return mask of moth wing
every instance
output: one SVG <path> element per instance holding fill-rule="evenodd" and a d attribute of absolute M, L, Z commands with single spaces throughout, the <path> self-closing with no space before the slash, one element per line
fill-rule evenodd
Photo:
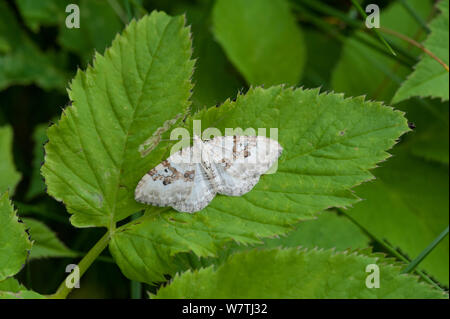
<path fill-rule="evenodd" d="M 202 166 L 198 163 L 197 166 L 194 182 L 190 194 L 181 200 L 174 203 L 171 206 L 178 211 L 191 213 L 196 212 L 201 210 L 209 204 L 216 195 L 216 191 Z"/>
<path fill-rule="evenodd" d="M 261 175 L 268 171 L 281 154 L 282 148 L 277 141 L 261 136 L 220 136 L 208 141 L 205 141 L 212 161 L 214 162 L 220 181 L 218 188 L 218 193 L 230 196 L 240 196 L 251 190 L 257 183 Z"/>
<path fill-rule="evenodd" d="M 193 147 L 185 148 L 174 154 L 144 175 L 138 184 L 135 191 L 135 197 L 136 201 L 156 206 L 171 206 L 178 202 L 185 200 L 190 195 L 194 185 L 194 181 L 197 174 L 198 165 L 193 160 Z"/>

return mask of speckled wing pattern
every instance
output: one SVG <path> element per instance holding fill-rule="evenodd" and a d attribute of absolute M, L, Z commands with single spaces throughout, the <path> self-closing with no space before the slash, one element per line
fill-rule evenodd
<path fill-rule="evenodd" d="M 257 183 L 261 175 L 265 173 L 276 161 L 281 154 L 282 148 L 277 141 L 261 136 L 220 136 L 203 142 L 199 137 L 194 137 L 194 145 L 183 149 L 174 154 L 151 170 L 142 178 L 136 188 L 135 199 L 140 202 L 156 206 L 172 206 L 176 211 L 193 213 L 201 210 L 208 205 L 217 194 L 232 196 L 240 196 L 250 191 Z"/>

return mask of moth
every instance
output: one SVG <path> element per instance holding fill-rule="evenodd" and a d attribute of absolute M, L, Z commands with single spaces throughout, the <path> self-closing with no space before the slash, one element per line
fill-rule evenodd
<path fill-rule="evenodd" d="M 198 136 L 194 136 L 193 146 L 182 149 L 175 153 L 144 175 L 136 187 L 135 194 L 136 201 L 156 206 L 170 206 L 178 211 L 191 213 L 199 211 L 208 205 L 217 194 L 232 196 L 242 196 L 251 190 L 258 182 L 261 175 L 268 171 L 281 155 L 283 149 L 277 141 L 263 136 L 221 136 L 208 140 L 201 140 Z"/>

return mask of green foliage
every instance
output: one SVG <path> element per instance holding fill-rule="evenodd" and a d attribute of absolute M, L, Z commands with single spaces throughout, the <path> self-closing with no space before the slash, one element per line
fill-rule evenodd
<path fill-rule="evenodd" d="M 369 98 L 377 100 L 390 101 L 401 82 L 403 77 L 409 73 L 409 68 L 395 60 L 373 48 L 373 46 L 382 50 L 386 50 L 382 44 L 380 44 L 378 39 L 373 39 L 365 31 L 356 31 L 353 35 L 347 38 L 344 43 L 339 61 L 334 70 L 331 81 L 332 87 L 339 92 L 344 92 L 348 95 L 367 95 Z M 387 8 L 382 11 L 382 26 L 388 28 L 394 29 L 398 32 L 410 37 L 414 37 L 421 34 L 420 27 L 415 20 L 399 2 L 394 2 Z M 431 10 L 431 6 L 430 1 L 425 0 L 410 0 L 410 5 L 415 8 L 422 18 L 426 18 Z M 419 50 L 398 39 L 386 34 L 383 34 L 387 40 L 415 55 L 419 54 Z M 365 43 L 368 42 L 370 46 Z"/>
<path fill-rule="evenodd" d="M 17 22 L 11 9 L 7 3 L 3 1 L 0 4 L 0 90 L 12 85 L 26 85 L 35 83 L 45 89 L 64 88 L 67 77 L 65 73 L 60 66 L 63 62 L 62 56 L 52 52 L 43 52 L 30 39 Z M 55 60 L 59 63 L 54 64 Z"/>
<path fill-rule="evenodd" d="M 30 258 L 61 257 L 76 257 L 79 255 L 68 248 L 59 240 L 54 232 L 47 226 L 43 223 L 37 220 L 29 218 L 24 218 L 23 220 L 28 230 L 30 237 L 33 242 L 33 248 L 30 255 Z"/>
<path fill-rule="evenodd" d="M 431 100 L 416 100 L 406 101 L 398 105 L 399 108 L 406 112 L 408 118 L 416 127 L 411 135 L 411 139 L 408 140 L 408 148 L 411 154 L 425 159 L 429 161 L 434 161 L 448 165 L 449 161 L 449 136 L 448 132 L 449 128 L 449 110 L 448 105 L 442 103 L 435 99 Z M 422 101 L 425 103 L 417 103 Z M 445 179 L 445 176 L 440 177 Z"/>
<path fill-rule="evenodd" d="M 331 212 L 323 212 L 314 220 L 309 220 L 298 224 L 296 229 L 285 236 L 279 238 L 267 239 L 264 240 L 264 246 L 274 248 L 279 246 L 286 247 L 298 247 L 313 248 L 318 247 L 326 249 L 333 248 L 340 251 L 350 248 L 354 249 L 359 248 L 364 248 L 369 246 L 369 238 L 353 223 L 343 216 L 339 216 L 335 213 Z"/>
<path fill-rule="evenodd" d="M 20 291 L 20 290 L 24 288 L 15 278 L 11 277 L 7 278 L 7 279 L 0 281 L 0 292 L 2 291 L 6 291 L 16 293 Z"/>
<path fill-rule="evenodd" d="M 110 249 L 122 271 L 130 278 L 146 282 L 151 282 L 164 279 L 160 276 L 171 269 L 170 260 L 175 253 L 192 251 L 199 256 L 213 256 L 225 242 L 232 240 L 242 243 L 257 243 L 259 238 L 286 233 L 296 221 L 313 218 L 314 214 L 329 207 L 348 207 L 359 200 L 349 189 L 373 177 L 368 171 L 389 155 L 384 151 L 393 146 L 397 137 L 409 129 L 401 113 L 375 102 L 365 102 L 363 98 L 345 99 L 340 95 L 330 94 L 318 94 L 317 90 L 294 90 L 275 87 L 270 89 L 252 89 L 245 95 L 239 96 L 235 102 L 226 102 L 219 108 L 211 108 L 195 115 L 192 120 L 201 120 L 202 128 L 215 127 L 224 132 L 224 128 L 268 128 L 279 127 L 278 138 L 284 149 L 276 174 L 263 176 L 255 188 L 249 193 L 240 197 L 217 196 L 206 209 L 192 215 L 174 212 L 148 213 L 137 224 L 123 227 L 113 236 Z M 315 107 L 315 112 L 311 112 L 311 106 Z"/>
<path fill-rule="evenodd" d="M 18 0 L 0 2 L 0 106 L 0 156 L 0 298 L 43 298 L 38 292 L 53 293 L 64 272 L 65 258 L 83 257 L 79 264 L 81 274 L 89 273 L 72 297 L 112 296 L 126 296 L 127 287 L 162 281 L 164 288 L 151 287 L 155 297 L 340 298 L 449 298 L 423 282 L 448 287 L 448 236 L 421 262 L 415 275 L 400 275 L 407 261 L 415 259 L 448 225 L 448 165 L 449 161 L 448 72 L 405 37 L 421 42 L 448 65 L 448 1 L 441 1 L 435 11 L 430 0 L 386 1 L 381 9 L 381 32 L 398 54 L 392 56 L 372 30 L 366 30 L 354 6 L 311 0 L 172 0 Z M 226 128 L 250 129 L 231 134 L 264 135 L 278 139 L 284 150 L 274 174 L 263 175 L 254 189 L 242 197 L 217 196 L 207 208 L 192 215 L 139 204 L 134 199 L 135 186 L 146 172 L 169 156 L 171 130 L 181 126 L 193 134 L 196 120 L 201 120 L 202 130 L 216 128 L 223 136 Z M 366 265 L 374 262 L 381 267 L 381 289 L 365 288 Z M 67 29 L 65 6 L 71 2 L 80 6 L 81 29 Z M 65 298 L 71 291 L 63 281 L 51 298 Z M 14 190 L 13 203 L 26 218 L 21 224 L 8 197 Z M 377 101 L 395 101 L 398 111 Z M 107 246 L 113 258 L 100 255 Z M 399 141 L 390 160 L 387 152 Z M 72 227 L 102 227 L 106 229 L 77 229 Z M 49 129 L 45 123 L 60 117 Z M 62 92 L 68 86 L 68 99 Z M 96 260 L 102 264 L 90 268 Z"/>
<path fill-rule="evenodd" d="M 0 300 L 3 299 L 44 299 L 45 297 L 33 291 L 28 290 L 15 279 L 11 277 L 4 280 L 0 282 Z"/>
<path fill-rule="evenodd" d="M 0 195 L 0 223 L 2 230 L 0 233 L 0 281 L 14 275 L 20 271 L 26 260 L 28 253 L 32 245 L 25 230 L 25 226 L 21 223 L 19 221 L 15 211 L 8 197 L 8 193 L 4 193 L 3 195 Z"/>
<path fill-rule="evenodd" d="M 405 111 L 408 119 L 416 127 L 405 141 L 406 146 L 396 153 L 396 157 L 374 172 L 378 179 L 373 183 L 359 187 L 355 190 L 366 200 L 350 210 L 349 214 L 372 235 L 397 249 L 412 259 L 416 257 L 448 224 L 448 152 L 449 148 L 448 131 L 448 104 L 428 100 L 409 100 L 396 106 Z M 366 94 L 373 99 L 391 100 L 401 83 L 410 71 L 404 66 L 358 41 L 359 36 L 375 44 L 376 41 L 361 33 L 357 33 L 353 36 L 346 39 L 340 60 L 334 71 L 332 81 L 334 89 L 351 94 Z M 402 5 L 396 1 L 383 11 L 382 25 L 418 41 L 424 37 L 424 33 L 419 30 L 420 26 Z M 443 284 L 448 286 L 448 239 L 445 239 L 421 265 L 431 276 Z M 431 8 L 429 1 L 409 1 L 410 6 L 425 20 Z M 386 34 L 388 40 L 416 56 L 421 51 L 400 40 Z M 445 46 L 448 37 L 440 34 L 440 43 Z M 442 68 L 434 59 L 436 65 Z"/>
<path fill-rule="evenodd" d="M 140 157 L 139 148 L 166 121 L 187 110 L 191 86 L 189 81 L 193 70 L 193 62 L 190 58 L 191 53 L 189 29 L 184 26 L 183 17 L 172 18 L 163 13 L 154 12 L 137 23 L 133 20 L 121 36 L 116 38 L 103 57 L 97 53 L 93 67 L 88 67 L 86 72 L 79 71 L 70 86 L 69 95 L 73 105 L 65 109 L 60 121 L 46 132 L 50 141 L 45 145 L 46 155 L 42 173 L 45 178 L 49 194 L 65 203 L 69 213 L 73 214 L 71 221 L 73 225 L 78 227 L 99 226 L 111 227 L 117 221 L 124 219 L 143 207 L 134 200 L 134 189 L 138 181 L 149 169 L 160 161 L 165 149 L 159 148 L 146 157 Z"/>
<path fill-rule="evenodd" d="M 58 39 L 59 44 L 64 48 L 79 55 L 85 65 L 91 60 L 95 50 L 101 53 L 110 44 L 115 34 L 121 30 L 122 23 L 112 7 L 109 5 L 108 1 L 100 0 L 41 0 L 37 1 L 31 0 L 16 0 L 20 12 L 26 23 L 33 31 L 37 32 L 41 26 L 56 26 L 59 28 Z M 75 4 L 79 5 L 80 11 L 80 28 L 76 28 L 70 29 L 66 27 L 65 21 L 67 14 L 64 10 L 68 4 Z"/>
<path fill-rule="evenodd" d="M 413 72 L 397 91 L 393 99 L 393 104 L 414 96 L 441 98 L 443 100 L 449 100 L 449 73 L 448 69 L 449 61 L 449 2 L 444 0 L 437 3 L 441 14 L 433 20 L 430 24 L 431 33 L 424 43 L 424 47 L 430 51 L 447 65 L 447 70 L 433 58 L 428 55 L 423 55 L 421 61 L 415 67 Z"/>
<path fill-rule="evenodd" d="M 406 254 L 411 259 L 415 258 L 449 223 L 449 203 L 448 194 L 449 190 L 448 167 L 429 162 L 410 156 L 402 150 L 397 151 L 394 158 L 375 171 L 378 179 L 370 185 L 362 185 L 356 189 L 357 193 L 366 200 L 356 206 L 347 213 L 372 234 L 381 239 L 385 239 L 389 244 Z M 448 236 L 423 262 L 420 267 L 441 282 L 448 286 L 449 248 Z"/>
<path fill-rule="evenodd" d="M 1 194 L 8 190 L 11 194 L 14 193 L 15 188 L 21 178 L 21 174 L 16 170 L 12 154 L 12 150 L 13 134 L 12 130 L 10 126 L 0 127 L 0 187 L 0 194 Z"/>
<path fill-rule="evenodd" d="M 42 0 L 38 1 L 30 0 L 16 0 L 16 3 L 20 12 L 24 19 L 26 25 L 34 32 L 38 32 L 41 26 L 52 26 L 57 24 L 64 23 L 65 17 L 65 8 L 67 4 L 71 3 L 70 1 L 60 0 L 56 1 L 50 0 Z"/>
<path fill-rule="evenodd" d="M 22 290 L 16 293 L 5 291 L 4 292 L 0 291 L 0 299 L 45 299 L 45 297 L 33 291 L 27 290 Z"/>
<path fill-rule="evenodd" d="M 154 298 L 181 298 L 186 299 L 209 298 L 217 299 L 228 298 L 253 299 L 260 298 L 284 298 L 288 299 L 307 298 L 329 299 L 344 298 L 361 298 L 365 299 L 380 298 L 386 299 L 399 298 L 448 298 L 447 295 L 423 283 L 419 283 L 415 277 L 410 275 L 400 275 L 400 267 L 380 262 L 377 257 L 348 252 L 337 253 L 327 250 L 269 249 L 271 250 L 255 250 L 239 253 L 232 256 L 223 264 L 215 268 L 211 267 L 192 272 L 190 271 L 175 277 L 170 284 L 160 289 Z M 365 271 L 368 264 L 376 264 L 380 269 L 380 288 L 370 289 L 365 286 L 366 279 L 369 274 Z"/>
<path fill-rule="evenodd" d="M 298 83 L 302 74 L 305 61 L 305 51 L 303 35 L 289 9 L 289 3 L 285 0 L 260 0 L 256 1 L 236 0 L 217 0 L 214 8 L 213 17 L 214 35 L 222 46 L 230 59 L 243 75 L 249 84 L 256 85 L 274 85 L 283 83 L 294 85 Z"/>
<path fill-rule="evenodd" d="M 327 211 L 320 214 L 317 218 L 310 220 L 306 220 L 296 225 L 296 229 L 282 236 L 277 236 L 273 238 L 267 238 L 257 245 L 260 247 L 271 248 L 283 247 L 290 248 L 313 248 L 334 249 L 338 251 L 343 251 L 347 249 L 363 249 L 369 246 L 369 238 L 354 224 L 349 219 L 344 216 L 340 216 L 331 211 Z M 177 265 L 178 271 L 203 267 L 215 264 L 222 264 L 232 253 L 251 249 L 255 246 L 250 246 L 239 244 L 233 242 L 228 244 L 219 251 L 219 256 L 214 258 L 199 258 L 193 254 L 183 254 L 177 255 L 174 261 Z"/>

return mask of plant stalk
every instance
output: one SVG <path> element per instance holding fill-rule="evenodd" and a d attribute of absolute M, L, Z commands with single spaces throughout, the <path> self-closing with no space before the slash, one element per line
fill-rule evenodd
<path fill-rule="evenodd" d="M 378 28 L 375 28 L 373 29 L 376 34 L 381 42 L 384 44 L 391 53 L 391 54 L 395 56 L 397 55 L 390 45 L 379 32 L 377 29 Z M 359 11 L 363 18 L 367 19 L 367 17 L 368 17 L 366 13 L 362 8 L 358 1 L 354 0 L 352 0 L 353 4 Z"/>
<path fill-rule="evenodd" d="M 78 265 L 79 271 L 80 279 L 87 270 L 107 246 L 110 240 L 111 236 L 111 231 L 107 231 L 100 239 L 88 252 L 81 260 Z M 49 296 L 50 299 L 65 299 L 69 294 L 73 288 L 67 287 L 66 283 L 67 277 L 60 285 L 58 289 L 54 294 Z"/>
<path fill-rule="evenodd" d="M 409 265 L 402 270 L 402 273 L 409 273 L 413 271 L 426 257 L 448 234 L 449 232 L 449 226 L 447 226 L 447 228 L 434 239 Z"/>
<path fill-rule="evenodd" d="M 403 40 L 416 47 L 420 49 L 426 54 L 443 66 L 446 71 L 449 72 L 449 66 L 443 61 L 438 57 L 435 55 L 421 44 L 414 40 L 400 33 L 390 29 L 384 27 L 380 27 L 380 31 L 391 35 Z"/>

